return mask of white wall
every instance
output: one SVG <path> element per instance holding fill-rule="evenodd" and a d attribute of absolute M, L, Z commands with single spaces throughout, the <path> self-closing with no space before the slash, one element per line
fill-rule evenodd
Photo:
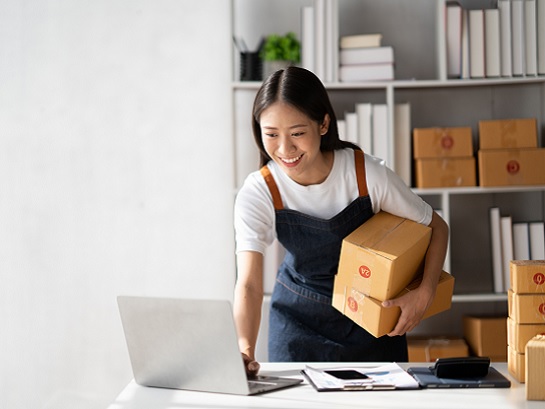
<path fill-rule="evenodd" d="M 229 85 L 231 70 L 229 2 L 220 0 L 0 0 L 0 408 L 103 408 L 132 377 L 115 299 L 118 294 L 232 298 L 234 268 L 232 218 L 233 183 L 231 107 Z"/>

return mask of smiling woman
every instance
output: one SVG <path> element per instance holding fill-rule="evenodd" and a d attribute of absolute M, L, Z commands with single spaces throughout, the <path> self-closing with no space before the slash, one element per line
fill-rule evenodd
<path fill-rule="evenodd" d="M 260 313 L 263 300 L 263 253 L 276 237 L 286 250 L 286 256 L 279 270 L 271 301 L 269 324 L 269 360 L 274 361 L 318 362 L 323 361 L 407 361 L 405 333 L 418 324 L 433 298 L 445 256 L 447 240 L 447 226 L 419 196 L 415 195 L 397 175 L 387 168 L 382 160 L 365 154 L 355 145 L 339 139 L 336 117 L 324 86 L 312 72 L 299 67 L 290 67 L 276 72 L 266 79 L 255 98 L 252 123 L 254 138 L 260 152 L 262 169 L 248 176 L 237 196 L 235 206 L 236 251 L 238 272 L 234 303 L 234 311 L 239 337 L 239 346 L 250 373 L 256 373 L 259 367 L 254 358 L 256 341 L 261 319 Z M 331 298 L 334 277 L 337 271 L 342 239 L 381 210 L 430 226 L 433 233 L 427 256 L 423 281 L 419 288 L 409 295 L 385 301 L 385 306 L 401 307 L 401 316 L 394 330 L 384 337 L 376 338 L 332 307 Z"/>

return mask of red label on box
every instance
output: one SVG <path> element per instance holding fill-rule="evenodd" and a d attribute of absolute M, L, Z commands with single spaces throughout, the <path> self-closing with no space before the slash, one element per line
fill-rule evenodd
<path fill-rule="evenodd" d="M 515 160 L 512 160 L 507 163 L 507 172 L 510 174 L 515 174 L 519 172 L 520 168 L 520 166 L 519 162 Z"/>
<path fill-rule="evenodd" d="M 538 308 L 539 312 L 543 315 L 545 315 L 545 303 L 542 303 Z"/>
<path fill-rule="evenodd" d="M 363 265 L 359 267 L 359 274 L 364 278 L 369 278 L 371 275 L 371 271 L 367 266 Z"/>
<path fill-rule="evenodd" d="M 544 283 L 545 281 L 545 275 L 542 273 L 537 273 L 533 276 L 533 280 L 535 284 L 540 285 Z"/>
<path fill-rule="evenodd" d="M 353 297 L 349 297 L 347 300 L 348 306 L 351 311 L 356 312 L 358 309 L 358 304 L 354 298 Z"/>
<path fill-rule="evenodd" d="M 441 145 L 444 149 L 449 150 L 453 147 L 454 144 L 454 140 L 450 135 L 446 134 L 442 137 L 441 141 Z"/>

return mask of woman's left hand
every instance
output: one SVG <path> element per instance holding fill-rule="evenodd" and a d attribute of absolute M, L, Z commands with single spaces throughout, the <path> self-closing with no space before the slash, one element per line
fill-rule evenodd
<path fill-rule="evenodd" d="M 413 329 L 418 325 L 429 306 L 432 303 L 434 295 L 432 291 L 428 291 L 426 288 L 422 286 L 395 299 L 383 301 L 382 305 L 387 308 L 398 306 L 401 310 L 401 314 L 395 327 L 387 336 L 396 336 L 403 335 Z"/>

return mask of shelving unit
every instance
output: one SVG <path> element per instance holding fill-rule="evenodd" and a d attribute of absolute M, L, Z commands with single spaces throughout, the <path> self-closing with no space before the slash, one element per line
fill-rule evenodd
<path fill-rule="evenodd" d="M 353 83 L 325 82 L 337 114 L 350 110 L 358 102 L 385 103 L 389 110 L 389 151 L 387 163 L 394 164 L 394 104 L 408 101 L 411 106 L 411 127 L 441 127 L 468 126 L 472 128 L 475 154 L 478 148 L 478 120 L 537 117 L 539 146 L 543 146 L 543 134 L 545 127 L 545 76 L 467 80 L 446 80 L 446 59 L 444 25 L 445 0 L 380 0 L 326 0 L 338 5 L 339 35 L 379 32 L 383 34 L 383 43 L 394 47 L 396 66 L 396 81 Z M 506 294 L 493 293 L 489 218 L 488 209 L 496 205 L 513 216 L 513 221 L 545 221 L 545 186 L 518 186 L 491 188 L 475 187 L 461 188 L 413 189 L 416 193 L 442 212 L 451 229 L 450 243 L 445 269 L 455 275 L 456 283 L 451 314 L 453 318 L 465 313 L 507 313 Z M 267 33 L 293 31 L 300 34 L 300 7 L 314 4 L 313 0 L 301 1 L 232 0 L 234 34 L 253 42 Z M 254 96 L 261 82 L 238 82 L 238 54 L 234 49 L 234 80 L 232 84 L 234 107 L 234 142 L 239 166 L 236 173 L 235 190 L 240 186 L 246 174 L 257 169 L 257 152 L 253 146 L 249 117 Z M 446 316 L 442 314 L 440 319 L 429 319 L 419 327 L 419 331 L 435 333 L 442 330 L 460 332 Z"/>

